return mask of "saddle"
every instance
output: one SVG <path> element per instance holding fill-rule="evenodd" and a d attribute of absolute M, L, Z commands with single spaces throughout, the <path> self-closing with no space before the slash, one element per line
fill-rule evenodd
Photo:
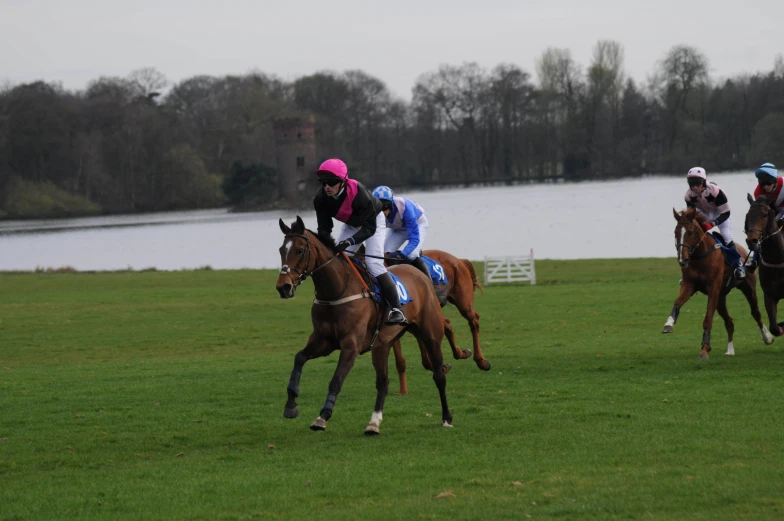
<path fill-rule="evenodd" d="M 708 234 L 720 245 L 720 248 L 724 257 L 725 264 L 733 267 L 738 265 L 741 259 L 741 255 L 735 249 L 728 247 L 726 241 L 720 233 L 721 232 L 711 230 Z"/>

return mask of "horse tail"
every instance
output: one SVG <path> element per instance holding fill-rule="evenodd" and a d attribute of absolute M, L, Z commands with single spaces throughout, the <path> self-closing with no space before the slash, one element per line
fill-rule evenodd
<path fill-rule="evenodd" d="M 470 273 L 472 281 L 473 287 L 479 289 L 483 295 L 483 287 L 479 281 L 478 281 L 474 267 L 471 261 L 466 259 L 459 259 L 466 267 Z"/>

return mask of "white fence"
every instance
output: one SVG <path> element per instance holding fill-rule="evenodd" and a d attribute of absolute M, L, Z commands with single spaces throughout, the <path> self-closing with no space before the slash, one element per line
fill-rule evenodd
<path fill-rule="evenodd" d="M 533 248 L 528 256 L 485 257 L 484 262 L 484 285 L 495 282 L 507 282 L 530 281 L 531 285 L 536 285 L 536 280 Z"/>

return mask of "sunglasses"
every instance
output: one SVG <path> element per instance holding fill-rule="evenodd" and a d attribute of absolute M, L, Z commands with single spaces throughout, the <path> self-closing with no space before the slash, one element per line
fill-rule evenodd
<path fill-rule="evenodd" d="M 323 179 L 318 181 L 323 185 L 321 186 L 328 186 L 333 187 L 341 183 L 341 180 L 337 179 Z"/>
<path fill-rule="evenodd" d="M 689 179 L 688 181 L 688 185 L 691 187 L 699 186 L 703 184 L 703 180 L 701 179 Z"/>
<path fill-rule="evenodd" d="M 762 186 L 770 186 L 775 184 L 775 182 L 773 181 L 767 180 L 763 180 L 765 181 L 761 181 L 758 183 Z"/>

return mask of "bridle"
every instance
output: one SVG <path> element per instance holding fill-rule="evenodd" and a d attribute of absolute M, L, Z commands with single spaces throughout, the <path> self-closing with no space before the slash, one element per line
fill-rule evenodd
<path fill-rule="evenodd" d="M 710 254 L 713 250 L 718 249 L 721 245 L 717 242 L 715 246 L 696 256 L 693 254 L 708 234 L 702 230 L 700 226 L 694 222 L 679 221 L 679 224 L 685 226 L 691 226 L 699 230 L 702 234 L 699 240 L 695 242 L 695 244 L 691 246 L 683 243 L 676 243 L 676 249 L 678 252 L 682 248 L 687 248 L 688 252 L 688 257 L 685 264 L 689 264 L 692 260 L 699 260 Z"/>
<path fill-rule="evenodd" d="M 296 266 L 290 268 L 287 264 L 283 264 L 280 271 L 281 274 L 288 275 L 292 282 L 295 289 L 300 285 L 309 277 L 328 265 L 341 255 L 336 254 L 321 265 L 312 270 L 308 269 L 311 261 L 312 247 L 310 239 L 307 234 L 301 234 L 289 233 L 284 237 L 296 237 L 305 239 L 306 243 L 305 250 L 301 256 Z M 349 280 L 349 271 L 347 268 L 343 291 L 334 299 L 339 299 L 345 292 L 348 286 Z M 294 271 L 297 275 L 296 279 L 290 274 Z M 303 261 L 305 262 L 304 267 L 300 268 Z"/>
<path fill-rule="evenodd" d="M 759 233 L 759 238 L 757 244 L 757 248 L 761 247 L 762 243 L 782 232 L 782 227 L 779 227 L 774 233 L 766 234 L 767 225 L 767 221 L 771 219 L 768 212 L 768 214 L 766 217 L 766 226 L 762 229 L 755 227 L 748 229 L 744 229 L 745 233 L 748 235 L 749 232 L 753 232 L 755 231 Z M 772 209 L 769 203 L 761 203 L 755 202 L 750 205 L 750 207 L 756 206 L 762 208 L 768 208 L 769 213 Z M 775 217 L 775 211 L 774 214 Z"/>

